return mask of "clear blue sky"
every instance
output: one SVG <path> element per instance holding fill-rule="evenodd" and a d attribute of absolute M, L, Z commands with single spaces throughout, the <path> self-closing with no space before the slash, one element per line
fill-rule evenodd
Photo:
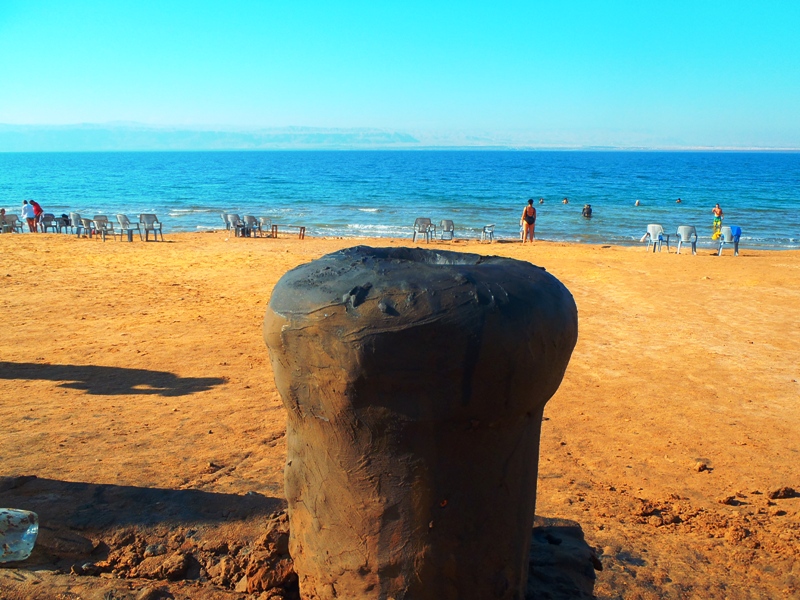
<path fill-rule="evenodd" d="M 605 144 L 671 146 L 800 146 L 800 2 L 703 2 L 566 2 L 367 2 L 241 1 L 237 2 L 0 0 L 0 124 L 57 124 L 132 121 L 150 124 L 192 126 L 380 128 L 441 136 L 474 135 L 555 144 Z"/>

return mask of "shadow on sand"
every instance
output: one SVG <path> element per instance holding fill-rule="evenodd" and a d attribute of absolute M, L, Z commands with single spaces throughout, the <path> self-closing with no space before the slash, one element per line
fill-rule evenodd
<path fill-rule="evenodd" d="M 183 378 L 168 372 L 140 369 L 87 365 L 58 365 L 31 363 L 0 362 L 0 379 L 45 380 L 60 382 L 59 387 L 81 390 L 94 395 L 113 395 L 134 394 L 172 396 L 180 396 L 208 390 L 215 386 L 222 384 L 225 380 L 219 377 Z"/>
<path fill-rule="evenodd" d="M 536 516 L 530 548 L 530 566 L 526 600 L 594 600 L 595 571 L 602 570 L 602 564 L 594 550 L 586 543 L 581 527 L 577 522 L 561 519 L 546 518 Z"/>
<path fill-rule="evenodd" d="M 41 524 L 82 530 L 86 529 L 95 530 L 130 526 L 145 527 L 164 524 L 185 526 L 243 519 L 269 515 L 284 508 L 285 500 L 252 493 L 242 495 L 209 492 L 191 489 L 181 490 L 60 481 L 32 476 L 0 477 L 0 505 L 21 508 L 37 512 Z"/>
<path fill-rule="evenodd" d="M 263 528 L 263 520 L 286 508 L 285 500 L 253 493 L 243 495 L 215 493 L 198 490 L 179 490 L 60 481 L 32 476 L 16 477 L 0 477 L 0 505 L 36 511 L 40 519 L 40 534 L 35 553 L 29 560 L 21 563 L 10 563 L 6 566 L 33 572 L 44 564 L 53 564 L 61 558 L 63 568 L 72 563 L 98 559 L 98 551 L 83 535 L 112 541 L 121 530 L 136 530 L 140 536 L 155 538 L 146 543 L 158 543 L 165 531 L 179 531 L 188 536 L 199 530 L 198 544 L 210 527 L 235 521 L 250 522 L 243 527 L 254 529 Z M 527 600 L 590 600 L 594 598 L 595 570 L 603 569 L 594 551 L 586 542 L 579 524 L 571 521 L 536 517 L 530 548 L 530 571 L 526 593 Z M 226 541 L 234 547 L 239 540 L 231 539 Z M 162 532 L 148 534 L 154 527 Z M 103 557 L 109 554 L 107 545 Z"/>

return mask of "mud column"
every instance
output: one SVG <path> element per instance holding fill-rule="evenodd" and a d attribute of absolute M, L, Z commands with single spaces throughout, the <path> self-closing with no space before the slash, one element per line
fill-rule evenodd
<path fill-rule="evenodd" d="M 264 331 L 278 388 L 287 410 L 287 462 L 285 478 L 291 529 L 290 549 L 304 599 L 488 600 L 524 598 L 530 538 L 534 516 L 542 408 L 559 387 L 577 338 L 577 310 L 571 294 L 556 278 L 529 263 L 504 258 L 406 248 L 356 247 L 334 253 L 288 272 L 276 285 L 265 318 Z"/>

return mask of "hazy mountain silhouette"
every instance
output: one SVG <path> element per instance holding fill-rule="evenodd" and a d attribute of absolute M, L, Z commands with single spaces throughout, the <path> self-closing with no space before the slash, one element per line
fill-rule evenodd
<path fill-rule="evenodd" d="M 45 125 L 0 125 L 0 151 L 9 152 L 48 151 L 114 151 L 147 150 L 182 150 L 313 149 L 414 147 L 420 143 L 416 138 L 407 133 L 374 129 L 333 129 L 296 127 L 247 130 L 243 129 L 158 127 L 132 123 L 109 124 Z"/>

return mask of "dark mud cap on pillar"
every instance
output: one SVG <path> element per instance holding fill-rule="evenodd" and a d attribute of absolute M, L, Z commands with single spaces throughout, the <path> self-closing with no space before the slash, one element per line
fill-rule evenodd
<path fill-rule="evenodd" d="M 571 294 L 556 278 L 530 263 L 505 258 L 410 248 L 374 248 L 359 246 L 324 256 L 285 274 L 275 287 L 265 318 L 264 331 L 278 388 L 287 409 L 287 453 L 286 490 L 291 522 L 291 549 L 304 598 L 518 599 L 524 597 L 528 547 L 534 514 L 540 426 L 544 405 L 558 388 L 577 339 L 577 311 Z"/>

